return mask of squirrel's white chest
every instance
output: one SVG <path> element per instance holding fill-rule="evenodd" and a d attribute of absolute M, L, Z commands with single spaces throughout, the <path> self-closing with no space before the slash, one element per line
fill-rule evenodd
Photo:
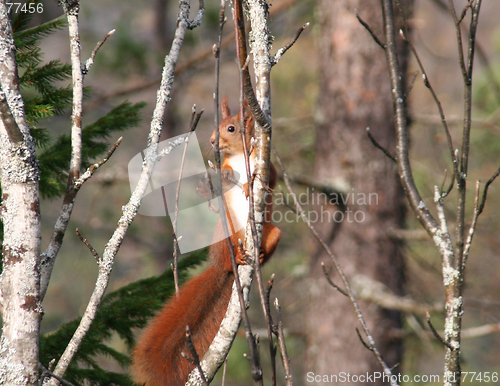
<path fill-rule="evenodd" d="M 225 194 L 230 210 L 231 220 L 232 220 L 235 232 L 236 232 L 245 227 L 248 219 L 249 203 L 241 186 L 235 186 Z M 230 164 L 233 170 L 235 179 L 242 185 L 248 182 L 245 160 L 243 154 L 232 157 Z M 254 170 L 254 163 L 251 156 L 250 159 L 250 174 L 252 174 Z"/>
<path fill-rule="evenodd" d="M 231 160 L 230 165 L 235 173 L 235 177 L 242 185 L 248 181 L 246 167 L 245 158 L 242 153 L 241 155 L 233 156 Z M 250 157 L 250 174 L 252 174 L 254 170 L 254 163 L 252 159 L 254 157 Z"/>

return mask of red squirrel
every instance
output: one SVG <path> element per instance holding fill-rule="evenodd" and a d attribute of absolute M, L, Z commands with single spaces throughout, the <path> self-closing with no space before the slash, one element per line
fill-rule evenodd
<path fill-rule="evenodd" d="M 211 245 L 209 251 L 211 264 L 204 272 L 185 283 L 152 321 L 143 334 L 133 352 L 132 376 L 137 384 L 149 386 L 175 386 L 184 385 L 195 366 L 186 359 L 181 356 L 182 351 L 191 357 L 185 338 L 186 326 L 189 326 L 193 343 L 199 357 L 203 358 L 216 334 L 225 315 L 231 294 L 234 278 L 232 264 L 220 219 L 215 229 L 214 240 L 222 240 Z M 237 231 L 230 236 L 237 264 L 246 264 L 238 245 L 238 239 L 244 240 L 244 234 L 248 216 L 248 185 L 243 146 L 239 130 L 240 124 L 239 115 L 231 116 L 227 96 L 221 102 L 222 118 L 219 127 L 219 149 L 224 158 L 221 168 L 224 187 L 228 185 L 227 176 L 238 179 L 243 185 L 243 189 L 234 187 L 225 193 L 224 197 L 230 215 L 226 216 L 230 228 Z M 281 231 L 271 223 L 272 202 L 268 198 L 267 202 L 261 249 L 261 260 L 263 264 L 272 255 L 281 237 Z M 249 109 L 245 105 L 246 127 L 246 140 L 249 148 L 250 140 L 254 135 L 254 123 Z M 269 187 L 274 188 L 277 178 L 276 170 L 271 163 Z M 251 152 L 250 161 L 253 173 L 255 152 Z M 215 130 L 210 140 L 213 147 L 215 141 Z"/>

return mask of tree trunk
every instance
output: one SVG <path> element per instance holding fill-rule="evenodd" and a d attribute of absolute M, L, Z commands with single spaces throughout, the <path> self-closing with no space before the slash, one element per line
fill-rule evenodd
<path fill-rule="evenodd" d="M 321 29 L 318 43 L 320 67 L 320 96 L 319 107 L 322 120 L 317 130 L 315 172 L 317 180 L 338 189 L 343 194 L 329 197 L 339 202 L 340 206 L 321 207 L 317 226 L 339 259 L 350 281 L 357 275 L 366 275 L 385 284 L 396 294 L 402 295 L 404 280 L 404 266 L 400 242 L 390 237 L 387 230 L 403 228 L 405 211 L 403 191 L 397 176 L 396 164 L 372 144 L 366 132 L 367 127 L 385 148 L 394 154 L 395 134 L 390 85 L 384 53 L 356 18 L 355 8 L 378 36 L 382 36 L 382 15 L 379 1 L 339 0 L 323 0 L 318 3 Z M 312 258 L 311 287 L 307 329 L 308 345 L 306 368 L 316 376 L 338 376 L 329 379 L 325 384 L 383 384 L 382 379 L 363 380 L 362 376 L 383 372 L 373 355 L 360 341 L 355 329 L 359 324 L 349 299 L 333 289 L 326 281 L 320 266 L 321 260 L 329 267 L 331 276 L 336 284 L 341 284 L 325 254 L 319 252 Z M 400 314 L 360 301 L 361 308 L 381 353 L 389 368 L 401 362 L 402 350 L 401 341 L 391 337 L 391 330 L 401 327 Z M 351 377 L 342 382 L 342 373 Z M 326 218 L 325 210 L 329 210 L 331 219 Z"/>
<path fill-rule="evenodd" d="M 38 182 L 40 177 L 34 142 L 30 135 L 24 114 L 24 107 L 19 88 L 12 31 L 6 5 L 2 2 L 0 6 L 0 129 L 0 162 L 2 197 L 0 215 L 3 226 L 3 269 L 1 277 L 1 295 L 3 327 L 0 345 L 0 385 L 38 385 L 38 350 L 39 328 L 42 311 L 40 303 L 40 272 L 39 268 L 40 244 L 40 212 Z"/>

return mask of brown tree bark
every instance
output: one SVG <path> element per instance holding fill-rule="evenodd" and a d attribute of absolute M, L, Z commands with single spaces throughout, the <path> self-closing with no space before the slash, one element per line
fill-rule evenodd
<path fill-rule="evenodd" d="M 319 218 L 317 226 L 340 261 L 349 279 L 359 274 L 366 275 L 385 284 L 396 294 L 403 294 L 404 264 L 400 243 L 389 236 L 388 229 L 403 228 L 405 215 L 404 196 L 397 175 L 396 164 L 374 147 L 366 133 L 367 126 L 383 146 L 394 154 L 395 134 L 390 84 L 384 53 L 356 18 L 355 8 L 378 36 L 382 36 L 382 13 L 379 1 L 341 0 L 321 0 L 318 4 L 320 19 L 320 32 L 318 42 L 320 77 L 320 93 L 319 108 L 322 121 L 317 129 L 315 175 L 320 183 L 330 185 L 343 192 L 342 196 L 333 196 L 337 201 L 346 200 L 345 206 L 330 206 L 329 210 L 334 219 L 325 217 L 325 206 L 318 209 Z M 321 252 L 314 255 L 311 262 L 311 287 L 307 330 L 308 344 L 306 373 L 311 371 L 315 375 L 337 375 L 338 381 L 330 377 L 328 384 L 346 384 L 340 380 L 341 373 L 350 374 L 350 384 L 388 384 L 380 379 L 372 381 L 351 377 L 383 372 L 373 354 L 362 345 L 355 330 L 359 323 L 348 298 L 335 291 L 325 280 L 320 264 L 322 260 L 330 267 L 331 277 L 340 285 L 340 281 L 326 255 Z M 361 308 L 381 353 L 390 368 L 401 361 L 402 343 L 391 335 L 392 329 L 402 327 L 399 313 L 382 309 L 375 305 L 360 302 Z M 407 57 L 402 46 L 403 59 Z"/>

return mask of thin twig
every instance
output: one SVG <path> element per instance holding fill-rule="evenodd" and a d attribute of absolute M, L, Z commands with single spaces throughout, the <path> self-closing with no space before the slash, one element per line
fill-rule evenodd
<path fill-rule="evenodd" d="M 326 266 L 325 266 L 324 262 L 321 262 L 321 266 L 324 274 L 329 284 L 339 292 L 343 295 L 349 297 L 349 295 L 342 289 L 335 284 L 330 277 L 326 270 Z"/>
<path fill-rule="evenodd" d="M 499 103 L 500 101 L 500 85 L 492 68 L 488 58 L 484 49 L 479 42 L 475 42 L 476 49 L 480 59 L 486 71 L 488 79 L 488 85 L 492 87 L 496 98 Z M 437 5 L 439 9 L 449 13 L 449 6 L 446 5 L 445 0 L 434 0 L 434 3 Z M 466 34 L 469 34 L 469 31 L 466 26 L 462 23 L 460 23 L 460 27 L 463 28 Z"/>
<path fill-rule="evenodd" d="M 360 333 L 358 327 L 355 328 L 355 329 L 359 339 L 365 348 L 373 352 L 373 347 L 370 346 L 365 342 Z"/>
<path fill-rule="evenodd" d="M 39 361 L 38 365 L 42 372 L 42 374 L 40 378 L 42 382 L 41 384 L 44 384 L 43 381 L 47 376 L 49 376 L 68 386 L 75 386 L 75 385 L 68 381 L 56 375 L 48 369 L 40 362 Z"/>
<path fill-rule="evenodd" d="M 81 241 L 89 250 L 96 260 L 99 265 L 101 263 L 101 259 L 98 253 L 97 252 L 88 241 L 87 239 L 83 238 L 79 231 L 78 227 L 76 230 L 77 237 L 78 236 Z"/>
<path fill-rule="evenodd" d="M 111 35 L 115 33 L 116 29 L 112 29 L 114 30 L 109 31 L 100 42 L 98 42 L 96 46 L 92 52 L 90 58 L 86 61 L 82 67 L 82 71 L 83 75 L 86 75 L 89 71 L 91 66 L 93 65 L 95 57 L 97 52 L 100 48 Z"/>
<path fill-rule="evenodd" d="M 41 256 L 42 260 L 41 279 L 40 290 L 42 298 L 45 294 L 50 280 L 50 276 L 58 253 L 62 244 L 63 238 L 70 220 L 76 196 L 76 194 L 86 181 L 105 163 L 106 163 L 122 141 L 122 137 L 120 137 L 111 148 L 101 161 L 90 166 L 75 182 L 73 188 L 69 187 L 66 192 L 60 211 L 59 216 L 55 223 L 54 230 L 49 245 L 46 250 Z"/>
<path fill-rule="evenodd" d="M 474 1 L 475 0 L 470 0 L 466 6 L 464 8 L 460 17 L 458 21 L 459 23 L 460 24 L 466 16 L 467 10 L 471 8 Z"/>
<path fill-rule="evenodd" d="M 427 311 L 426 316 L 426 320 L 428 325 L 436 339 L 441 343 L 448 348 L 453 351 L 454 349 L 449 342 L 447 342 L 442 338 L 434 327 L 432 323 L 430 317 L 430 315 Z"/>
<path fill-rule="evenodd" d="M 183 352 L 180 354 L 191 363 L 195 365 L 198 370 L 204 385 L 208 386 L 208 383 L 204 373 L 202 370 L 199 356 L 194 346 L 191 335 L 190 331 L 189 326 L 186 326 L 186 333 L 185 333 L 187 345 L 191 353 L 192 357 L 192 358 L 187 357 L 187 355 Z"/>
<path fill-rule="evenodd" d="M 270 294 L 274 284 L 275 274 L 273 273 L 269 279 L 267 284 L 266 295 L 266 300 L 269 304 L 270 302 Z"/>
<path fill-rule="evenodd" d="M 285 340 L 283 325 L 281 310 L 278 299 L 276 297 L 274 304 L 276 308 L 278 324 L 276 334 L 281 355 L 285 377 L 285 381 L 287 386 L 293 386 L 293 380 L 291 370 L 290 359 L 288 355 Z"/>
<path fill-rule="evenodd" d="M 467 239 L 465 243 L 463 255 L 462 270 L 464 269 L 468 258 L 470 249 L 475 232 L 479 215 L 482 213 L 486 202 L 488 189 L 491 184 L 500 174 L 500 167 L 487 182 L 484 189 L 482 197 L 479 204 L 479 181 L 476 182 L 476 189 L 473 219 L 470 226 L 468 235 Z"/>
<path fill-rule="evenodd" d="M 496 171 L 488 181 L 486 182 L 481 201 L 481 203 L 478 209 L 478 215 L 481 214 L 484 208 L 486 201 L 488 191 L 489 187 L 500 174 L 500 169 L 499 167 Z"/>
<path fill-rule="evenodd" d="M 388 158 L 397 163 L 397 158 L 391 154 L 390 153 L 390 152 L 378 143 L 371 133 L 369 126 L 368 128 L 367 126 L 366 131 L 368 136 L 374 146 L 382 151 Z"/>
<path fill-rule="evenodd" d="M 376 43 L 384 50 L 386 49 L 386 45 L 380 41 L 380 40 L 376 35 L 369 25 L 360 17 L 357 9 L 355 9 L 355 15 L 358 20 L 365 28 L 370 34 Z"/>
<path fill-rule="evenodd" d="M 415 71 L 413 74 L 413 76 L 409 86 L 408 87 L 406 91 L 405 95 L 407 98 L 409 94 L 413 88 L 415 81 L 418 75 L 418 71 Z"/>
<path fill-rule="evenodd" d="M 464 57 L 464 53 L 462 40 L 462 36 L 460 27 L 460 23 L 457 16 L 455 9 L 453 0 L 449 0 L 449 9 L 455 24 L 455 31 L 457 42 L 458 51 L 459 59 L 459 63 L 464 81 L 467 82 L 467 73 L 465 65 Z"/>
<path fill-rule="evenodd" d="M 102 160 L 97 163 L 91 165 L 75 182 L 74 188 L 78 191 L 85 182 L 103 165 L 108 161 L 122 141 L 123 137 L 120 137 L 105 155 Z"/>
<path fill-rule="evenodd" d="M 279 310 L 278 313 L 278 326 L 275 325 L 272 316 L 270 312 L 270 296 L 273 285 L 274 284 L 275 274 L 273 273 L 267 283 L 267 286 L 265 294 L 265 308 L 269 311 L 267 327 L 269 345 L 270 357 L 271 369 L 272 375 L 271 377 L 273 386 L 276 386 L 277 379 L 276 374 L 276 355 L 277 351 L 273 339 L 273 333 L 277 336 L 283 361 L 283 351 L 281 351 L 281 345 L 285 346 L 283 330 L 282 322 L 280 325 L 281 319 L 281 315 Z M 278 299 L 276 299 L 275 305 L 277 309 L 279 308 Z M 290 360 L 286 357 L 288 361 L 288 365 Z M 281 344 L 280 339 L 283 339 Z M 279 334 L 282 334 L 281 338 Z M 271 335 L 268 333 L 271 332 Z"/>
<path fill-rule="evenodd" d="M 283 47 L 279 49 L 271 60 L 271 66 L 275 65 L 280 61 L 282 56 L 293 46 L 300 36 L 301 34 L 310 24 L 311 23 L 307 22 L 300 28 L 298 30 L 295 35 L 290 42 Z"/>

